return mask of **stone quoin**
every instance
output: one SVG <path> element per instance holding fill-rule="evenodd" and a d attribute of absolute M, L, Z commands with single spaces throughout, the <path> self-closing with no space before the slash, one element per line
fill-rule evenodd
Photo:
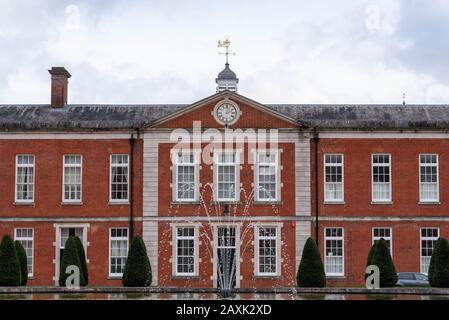
<path fill-rule="evenodd" d="M 146 245 L 152 269 L 153 285 L 163 287 L 234 288 L 294 287 L 304 244 L 309 237 L 316 239 L 324 263 L 328 285 L 342 286 L 363 285 L 366 258 L 374 240 L 384 238 L 388 243 L 397 271 L 427 272 L 433 246 L 439 236 L 449 237 L 449 179 L 449 105 L 377 105 L 263 104 L 237 93 L 238 78 L 227 63 L 216 79 L 217 92 L 197 102 L 177 105 L 108 105 L 70 104 L 68 98 L 70 73 L 63 67 L 52 67 L 50 105 L 0 105 L 0 169 L 0 236 L 7 234 L 22 242 L 28 257 L 29 285 L 58 285 L 59 266 L 65 242 L 69 236 L 79 236 L 84 244 L 89 272 L 89 286 L 119 286 L 132 236 L 141 235 Z M 225 131 L 236 133 L 237 140 L 222 141 Z M 195 138 L 194 132 L 200 123 L 200 134 Z"/>

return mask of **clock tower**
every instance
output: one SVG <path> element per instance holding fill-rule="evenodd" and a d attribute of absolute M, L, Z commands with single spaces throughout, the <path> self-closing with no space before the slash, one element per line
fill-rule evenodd
<path fill-rule="evenodd" d="M 238 80 L 235 73 L 229 68 L 229 63 L 226 63 L 224 68 L 218 75 L 216 79 L 217 87 L 217 92 L 222 92 L 220 91 L 228 90 L 233 92 L 237 92 L 237 88 Z"/>

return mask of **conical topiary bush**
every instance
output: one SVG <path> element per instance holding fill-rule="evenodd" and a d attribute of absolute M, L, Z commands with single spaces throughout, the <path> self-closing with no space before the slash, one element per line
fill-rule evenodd
<path fill-rule="evenodd" d="M 122 280 L 124 287 L 146 287 L 151 285 L 152 277 L 150 261 L 149 261 L 146 248 L 144 242 L 140 236 L 136 236 L 133 240 L 129 251 L 125 268 Z"/>
<path fill-rule="evenodd" d="M 428 273 L 430 285 L 434 287 L 447 288 L 449 287 L 449 245 L 448 241 L 444 238 L 439 238 L 436 243 L 433 249 L 432 255 L 429 267 L 429 273 Z"/>
<path fill-rule="evenodd" d="M 382 237 L 380 240 L 376 241 L 375 249 L 371 261 L 371 265 L 375 265 L 379 267 L 380 275 L 380 287 L 392 287 L 396 286 L 398 278 L 397 274 L 387 243 Z"/>
<path fill-rule="evenodd" d="M 65 244 L 63 253 L 60 265 L 59 280 L 59 286 L 66 286 L 66 279 L 70 276 L 70 272 L 68 275 L 66 272 L 67 267 L 73 265 L 79 267 L 79 275 L 80 279 L 79 283 L 80 285 L 85 282 L 83 273 L 80 260 L 78 254 L 78 252 L 75 237 L 69 237 Z"/>
<path fill-rule="evenodd" d="M 28 278 L 28 272 L 27 257 L 26 252 L 22 245 L 20 241 L 16 240 L 14 243 L 18 259 L 20 265 L 21 273 L 21 286 L 25 286 L 27 282 Z"/>
<path fill-rule="evenodd" d="M 374 255 L 375 249 L 376 251 L 376 246 L 378 242 L 379 241 L 375 241 L 373 245 L 372 245 L 368 255 L 366 264 L 365 269 L 366 271 L 366 267 L 367 267 L 372 264 L 372 260 Z M 365 281 L 369 275 L 369 274 L 364 273 Z"/>
<path fill-rule="evenodd" d="M 0 286 L 21 286 L 21 269 L 17 254 L 14 243 L 9 235 L 5 235 L 2 240 L 0 246 Z"/>
<path fill-rule="evenodd" d="M 326 283 L 326 278 L 324 269 L 320 254 L 317 246 L 315 242 L 312 238 L 308 238 L 304 247 L 300 263 L 297 274 L 297 285 L 300 287 L 325 287 Z"/>
<path fill-rule="evenodd" d="M 82 286 L 87 286 L 88 282 L 88 271 L 86 257 L 84 247 L 82 242 L 80 238 L 79 237 L 75 237 L 77 248 L 78 258 L 79 256 L 81 266 L 81 270 L 83 274 L 83 279 L 84 281 L 79 285 Z"/>

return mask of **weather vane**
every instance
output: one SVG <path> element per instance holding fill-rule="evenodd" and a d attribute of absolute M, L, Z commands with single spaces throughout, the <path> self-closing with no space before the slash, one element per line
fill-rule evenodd
<path fill-rule="evenodd" d="M 218 43 L 218 47 L 221 48 L 225 48 L 226 51 L 224 52 L 219 52 L 219 54 L 222 54 L 226 56 L 226 64 L 228 64 L 228 56 L 230 55 L 234 55 L 235 57 L 236 53 L 234 52 L 229 52 L 229 48 L 231 44 L 231 43 L 228 37 L 224 37 L 226 38 L 222 41 L 219 40 Z"/>

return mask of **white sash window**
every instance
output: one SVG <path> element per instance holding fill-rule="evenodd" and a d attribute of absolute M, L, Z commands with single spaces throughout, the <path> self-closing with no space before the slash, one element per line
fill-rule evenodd
<path fill-rule="evenodd" d="M 330 202 L 344 202 L 344 194 L 343 159 L 343 154 L 326 154 L 324 157 L 324 165 L 325 183 L 324 187 L 325 201 Z"/>
<path fill-rule="evenodd" d="M 419 187 L 420 191 L 420 202 L 438 202 L 439 200 L 438 161 L 438 156 L 435 154 L 421 154 L 419 157 L 420 161 L 419 165 L 420 169 L 419 178 L 420 183 Z"/>
<path fill-rule="evenodd" d="M 372 154 L 372 202 L 391 202 L 391 156 L 388 154 Z"/>

